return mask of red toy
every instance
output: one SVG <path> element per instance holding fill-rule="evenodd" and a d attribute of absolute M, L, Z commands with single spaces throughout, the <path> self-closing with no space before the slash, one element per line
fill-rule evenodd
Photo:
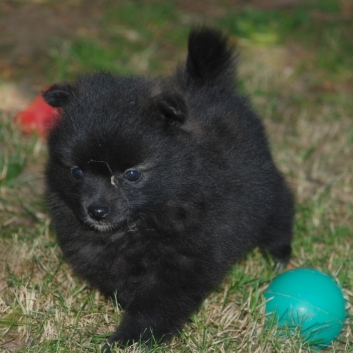
<path fill-rule="evenodd" d="M 40 93 L 26 109 L 18 113 L 15 118 L 15 123 L 19 125 L 22 132 L 26 134 L 31 134 L 37 132 L 41 137 L 45 137 L 47 133 L 50 128 L 56 121 L 60 115 L 58 109 L 51 106 L 46 103 Z"/>

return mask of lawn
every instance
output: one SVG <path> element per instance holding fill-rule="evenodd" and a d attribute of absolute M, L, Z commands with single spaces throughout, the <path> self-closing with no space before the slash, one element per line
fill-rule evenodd
<path fill-rule="evenodd" d="M 0 352 L 96 352 L 119 322 L 122 312 L 115 301 L 105 298 L 72 273 L 57 244 L 44 201 L 44 168 L 47 154 L 45 140 L 38 137 L 22 135 L 13 124 L 13 116 L 30 102 L 41 89 L 54 82 L 73 79 L 78 73 L 85 71 L 106 70 L 124 75 L 133 73 L 150 75 L 171 74 L 176 64 L 185 60 L 187 35 L 193 25 L 202 23 L 218 27 L 228 33 L 239 51 L 237 81 L 240 91 L 249 95 L 256 110 L 263 118 L 276 162 L 287 178 L 297 201 L 292 258 L 288 268 L 312 267 L 331 275 L 343 289 L 346 300 L 347 318 L 342 334 L 324 352 L 353 352 L 352 314 L 353 284 L 353 96 L 353 6 L 350 0 L 288 1 L 261 1 L 128 1 L 51 0 L 35 1 L 7 1 L 0 3 L 0 147 Z M 257 249 L 234 266 L 223 283 L 205 301 L 199 311 L 192 316 L 182 332 L 170 344 L 153 348 L 152 352 L 237 352 L 260 353 L 314 351 L 302 342 L 299 331 L 286 336 L 276 334 L 276 326 L 266 328 L 263 293 L 275 275 L 272 264 L 266 262 Z M 126 352 L 138 352 L 139 348 L 134 346 Z"/>

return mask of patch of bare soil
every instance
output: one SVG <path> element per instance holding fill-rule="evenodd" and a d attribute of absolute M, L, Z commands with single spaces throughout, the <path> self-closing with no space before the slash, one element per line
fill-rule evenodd
<path fill-rule="evenodd" d="M 1 6 L 0 28 L 2 33 L 0 40 L 1 58 L 3 60 L 7 59 L 19 63 L 27 63 L 29 60 L 38 59 L 38 55 L 45 53 L 48 45 L 54 38 L 69 36 L 74 36 L 79 34 L 84 29 L 93 32 L 98 30 L 94 27 L 99 19 L 104 9 L 104 2 L 98 2 L 90 0 L 82 1 L 64 1 L 45 6 L 35 1 L 27 2 L 23 5 L 14 6 L 13 2 L 7 2 Z"/>
<path fill-rule="evenodd" d="M 44 63 L 47 62 L 48 49 L 57 39 L 70 38 L 84 34 L 94 36 L 99 30 L 98 23 L 107 1 L 99 1 L 90 0 L 76 1 L 72 0 L 60 2 L 44 1 L 46 0 L 16 1 L 0 1 L 0 110 L 13 114 L 24 108 L 45 85 L 46 81 L 43 70 Z"/>

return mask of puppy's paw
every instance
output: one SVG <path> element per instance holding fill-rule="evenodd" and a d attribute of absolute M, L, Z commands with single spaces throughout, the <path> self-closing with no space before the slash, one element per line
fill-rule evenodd
<path fill-rule="evenodd" d="M 100 350 L 100 353 L 111 353 L 111 345 L 108 343 L 107 343 L 103 345 Z"/>

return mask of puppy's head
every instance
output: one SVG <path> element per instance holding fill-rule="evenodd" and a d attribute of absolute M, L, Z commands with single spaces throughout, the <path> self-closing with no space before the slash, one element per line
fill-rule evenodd
<path fill-rule="evenodd" d="M 186 123 L 188 116 L 187 104 L 182 94 L 159 80 L 143 78 L 116 78 L 110 75 L 101 73 L 82 77 L 73 85 L 66 83 L 54 85 L 44 92 L 43 96 L 47 103 L 61 109 L 61 118 L 48 137 L 49 159 L 47 170 L 47 189 L 51 208 L 55 209 L 58 198 L 82 223 L 98 232 L 110 232 L 146 216 L 165 203 L 183 193 L 188 174 L 193 174 L 193 160 L 192 145 Z"/>

